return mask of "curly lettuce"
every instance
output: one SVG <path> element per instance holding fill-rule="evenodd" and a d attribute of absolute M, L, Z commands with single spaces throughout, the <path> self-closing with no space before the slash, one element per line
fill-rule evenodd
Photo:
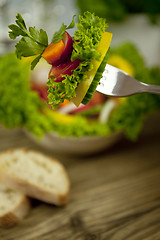
<path fill-rule="evenodd" d="M 112 131 L 123 131 L 128 138 L 133 140 L 137 139 L 143 126 L 143 124 L 147 115 L 151 114 L 156 111 L 160 109 L 160 96 L 153 94 L 144 93 L 125 98 L 125 101 L 122 101 L 120 105 L 116 108 L 111 117 L 108 123 L 109 127 Z M 134 45 L 130 44 L 131 43 L 126 43 L 120 47 L 112 50 L 110 54 L 117 54 L 121 56 L 129 62 L 133 66 L 134 70 L 134 77 L 139 80 L 146 83 L 160 85 L 160 69 L 156 68 L 151 70 L 147 69 L 142 57 L 140 55 Z"/>
<path fill-rule="evenodd" d="M 14 54 L 9 54 L 0 58 L 0 76 L 1 74 L 0 83 L 0 97 L 1 95 L 0 104 L 0 123 L 9 129 L 17 127 L 26 127 L 34 134 L 41 138 L 44 132 L 49 132 L 52 128 L 52 123 L 40 110 L 43 105 L 39 98 L 37 93 L 30 90 L 29 77 L 29 65 L 25 63 L 19 62 Z"/>
<path fill-rule="evenodd" d="M 7 128 L 14 128 L 16 127 L 27 128 L 29 132 L 41 138 L 46 133 L 51 132 L 55 132 L 59 135 L 64 136 L 80 137 L 81 136 L 105 136 L 109 135 L 113 132 L 120 131 L 124 132 L 129 139 L 136 140 L 140 133 L 146 116 L 160 109 L 160 95 L 148 94 L 144 93 L 126 98 L 114 110 L 109 120 L 106 124 L 101 124 L 98 119 L 96 120 L 88 120 L 87 118 L 94 113 L 98 114 L 102 110 L 102 105 L 88 110 L 73 117 L 73 121 L 65 121 L 65 116 L 61 115 L 61 119 L 58 119 L 57 112 L 50 109 L 43 103 L 37 94 L 31 90 L 29 80 L 30 71 L 29 70 L 29 66 L 25 63 L 19 62 L 14 54 L 9 54 L 0 58 L 0 94 L 1 98 L 0 103 L 0 123 Z M 118 48 L 111 50 L 110 55 L 114 54 L 119 55 L 128 61 L 134 67 L 134 76 L 138 79 L 147 83 L 160 85 L 160 68 L 156 67 L 151 69 L 147 69 L 143 60 L 134 46 L 128 43 Z M 46 114 L 46 107 L 49 112 L 49 114 Z"/>
<path fill-rule="evenodd" d="M 0 123 L 7 128 L 11 129 L 16 127 L 25 128 L 31 133 L 39 138 L 40 138 L 45 134 L 49 132 L 55 132 L 59 135 L 64 136 L 70 136 L 77 137 L 84 136 L 103 135 L 108 135 L 110 131 L 107 125 L 105 125 L 95 122 L 89 122 L 85 117 L 81 116 L 75 116 L 72 121 L 65 121 L 65 116 L 61 115 L 61 119 L 59 119 L 56 112 L 52 110 L 42 102 L 40 98 L 37 93 L 31 90 L 30 85 L 30 66 L 26 62 L 20 61 L 16 58 L 15 54 L 9 54 L 0 57 L 0 97 L 1 95 L 0 104 Z M 46 115 L 46 109 L 50 113 Z"/>
<path fill-rule="evenodd" d="M 75 91 L 78 85 L 86 76 L 86 72 L 91 70 L 93 67 L 91 61 L 92 59 L 99 61 L 101 56 L 96 50 L 99 43 L 101 39 L 102 33 L 106 31 L 107 25 L 105 19 L 97 17 L 94 13 L 85 12 L 83 16 L 79 15 L 79 22 L 77 25 L 78 30 L 74 32 L 74 37 L 73 50 L 71 58 L 72 61 L 79 59 L 82 61 L 78 67 L 74 70 L 72 75 L 70 76 L 66 74 L 63 81 L 57 83 L 49 79 L 48 84 L 49 88 L 49 92 L 48 96 L 49 100 L 48 104 L 53 104 L 55 108 L 66 99 L 69 100 L 73 97 L 75 97 Z"/>

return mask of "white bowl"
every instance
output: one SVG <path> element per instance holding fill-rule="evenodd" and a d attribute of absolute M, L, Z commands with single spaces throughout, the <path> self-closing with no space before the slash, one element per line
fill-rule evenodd
<path fill-rule="evenodd" d="M 45 134 L 43 138 L 41 140 L 37 140 L 37 138 L 31 134 L 27 131 L 26 130 L 27 135 L 34 141 L 39 145 L 51 151 L 58 153 L 72 154 L 81 155 L 92 154 L 108 148 L 110 147 L 120 139 L 122 135 L 120 132 L 116 132 L 111 134 L 108 136 L 92 136 L 72 137 L 63 137 L 59 136 L 55 133 L 51 133 Z"/>

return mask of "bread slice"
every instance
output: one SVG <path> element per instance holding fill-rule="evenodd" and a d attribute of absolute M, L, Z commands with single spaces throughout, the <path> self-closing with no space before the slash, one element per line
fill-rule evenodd
<path fill-rule="evenodd" d="M 48 203 L 58 205 L 58 206 L 66 204 L 68 197 L 70 185 L 68 176 L 64 168 L 61 163 L 54 159 L 46 156 L 41 153 L 34 151 L 22 149 L 17 149 L 13 150 L 10 150 L 0 155 L 0 181 L 9 187 L 16 190 L 21 192 L 29 196 Z"/>
<path fill-rule="evenodd" d="M 26 216 L 30 208 L 30 202 L 28 198 L 24 195 L 18 192 L 7 187 L 1 183 L 0 184 L 0 226 L 5 227 L 7 227 L 12 226 L 16 224 L 22 219 Z"/>

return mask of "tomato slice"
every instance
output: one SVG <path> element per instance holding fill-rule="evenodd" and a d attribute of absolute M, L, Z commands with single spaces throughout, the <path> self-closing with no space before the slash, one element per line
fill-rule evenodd
<path fill-rule="evenodd" d="M 68 74 L 68 75 L 72 75 L 73 71 L 74 70 L 78 67 L 81 61 L 82 60 L 77 59 L 72 62 L 70 61 L 72 60 L 68 60 L 68 62 L 60 65 L 58 66 L 52 66 L 52 67 L 49 73 L 49 79 L 50 77 L 53 81 L 57 82 L 61 82 L 64 78 L 63 75 Z"/>
<path fill-rule="evenodd" d="M 31 86 L 32 90 L 38 92 L 38 93 L 40 97 L 41 98 L 46 101 L 48 101 L 48 91 L 47 93 L 48 89 L 48 85 L 47 87 L 45 83 L 45 85 L 40 83 L 34 82 L 32 82 Z"/>
<path fill-rule="evenodd" d="M 63 39 L 56 43 L 52 43 L 48 45 L 42 55 L 43 58 L 50 64 L 56 66 L 65 62 L 67 58 L 71 55 L 72 51 L 73 41 L 72 37 L 65 31 L 63 35 Z"/>
<path fill-rule="evenodd" d="M 96 106 L 103 104 L 105 102 L 106 98 L 105 96 L 97 92 L 94 92 L 93 96 L 89 103 L 85 105 L 83 104 L 80 105 L 70 112 L 70 114 L 74 114 L 84 112 L 87 110 L 88 110 Z"/>

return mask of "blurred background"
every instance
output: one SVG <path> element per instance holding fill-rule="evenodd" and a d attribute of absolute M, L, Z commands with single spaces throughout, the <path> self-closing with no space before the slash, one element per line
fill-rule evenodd
<path fill-rule="evenodd" d="M 160 0 L 0 0 L 0 152 L 17 148 L 27 148 L 37 150 L 60 160 L 68 170 L 72 189 L 69 204 L 63 209 L 53 207 L 35 202 L 35 208 L 23 224 L 15 228 L 0 230 L 0 240 L 19 239 L 111 239 L 160 239 L 160 193 L 159 189 L 160 167 L 160 95 L 149 94 L 145 93 L 123 98 L 110 98 L 96 92 L 90 102 L 77 108 L 71 102 L 64 102 L 57 110 L 53 110 L 46 102 L 47 98 L 47 89 L 48 72 L 51 66 L 42 60 L 31 73 L 29 61 L 25 58 L 20 61 L 15 54 L 15 43 L 20 39 L 11 40 L 8 35 L 8 25 L 14 23 L 18 12 L 23 16 L 27 26 L 35 26 L 46 30 L 50 40 L 54 32 L 58 30 L 63 22 L 67 25 L 71 22 L 73 14 L 79 15 L 86 11 L 94 12 L 100 17 L 106 18 L 108 25 L 107 31 L 114 33 L 109 52 L 108 63 L 123 70 L 139 80 L 146 83 L 160 85 Z M 40 170 L 39 183 L 45 181 Z M 25 160 L 27 168 L 33 168 Z M 41 168 L 46 168 L 46 164 L 42 164 Z M 36 168 L 35 176 L 39 176 Z"/>
<path fill-rule="evenodd" d="M 113 33 L 113 37 L 110 49 L 110 54 L 109 63 L 122 69 L 139 80 L 150 83 L 160 85 L 160 0 L 136 0 L 134 1 L 126 0 L 30 0 L 20 1 L 22 0 L 0 0 L 0 55 L 2 56 L 0 70 L 1 77 L 0 88 L 1 99 L 0 108 L 0 114 L 1 124 L 8 128 L 13 128 L 19 126 L 25 127 L 31 132 L 36 135 L 40 135 L 51 129 L 61 135 L 72 136 L 102 136 L 110 134 L 110 130 L 117 132 L 124 130 L 129 138 L 135 140 L 142 126 L 142 119 L 148 114 L 155 111 L 160 108 L 160 98 L 151 95 L 137 96 L 129 98 L 125 102 L 120 100 L 122 106 L 117 114 L 113 119 L 109 127 L 105 125 L 108 121 L 108 116 L 117 105 L 114 101 L 104 104 L 109 99 L 96 95 L 90 105 L 75 112 L 72 108 L 67 113 L 65 109 L 65 114 L 75 115 L 76 114 L 81 117 L 74 121 L 72 118 L 62 117 L 56 115 L 52 116 L 54 124 L 44 125 L 42 115 L 42 111 L 38 112 L 39 107 L 39 103 L 33 102 L 33 97 L 28 94 L 25 99 L 30 99 L 24 101 L 19 94 L 15 95 L 16 81 L 19 78 L 18 82 L 22 81 L 21 90 L 16 90 L 23 93 L 25 77 L 23 71 L 19 66 L 18 60 L 12 56 L 2 59 L 7 53 L 14 52 L 15 41 L 10 40 L 8 36 L 8 25 L 15 22 L 15 17 L 18 12 L 22 15 L 28 27 L 35 25 L 38 29 L 42 28 L 47 32 L 50 40 L 54 32 L 58 30 L 63 22 L 68 25 L 71 21 L 74 14 L 79 15 L 86 11 L 95 12 L 95 14 L 106 19 L 108 23 L 108 31 Z M 32 84 L 32 90 L 39 92 L 39 96 L 45 101 L 47 97 L 47 90 L 44 85 L 47 80 L 48 69 L 41 64 L 37 68 L 33 77 L 36 83 Z M 30 100 L 35 109 L 28 109 L 28 105 L 25 106 Z M 59 141 L 61 146 L 68 150 L 67 143 Z M 53 144 L 51 140 L 45 141 L 46 145 L 51 144 L 51 149 Z M 86 146 L 86 142 L 82 142 L 82 149 Z M 126 110 L 132 106 L 132 111 Z M 69 33 L 73 35 L 73 29 Z M 105 142 L 98 139 L 98 142 Z M 4 69 L 8 72 L 4 74 Z M 20 102 L 24 103 L 20 107 Z M 60 113 L 64 113 L 60 108 Z M 138 105 L 139 101 L 143 104 Z M 27 79 L 31 78 L 29 74 Z M 36 84 L 39 81 L 41 85 Z M 96 139 L 95 145 L 98 144 Z M 54 119 L 58 119 L 57 123 Z M 11 78 L 13 86 L 11 85 Z M 89 150 L 92 151 L 93 147 Z M 92 124 L 90 124 L 92 118 Z"/>
<path fill-rule="evenodd" d="M 0 53 L 9 48 L 8 47 L 9 42 L 8 33 L 8 25 L 14 22 L 16 13 L 19 12 L 22 14 L 28 25 L 32 25 L 33 22 L 38 28 L 45 28 L 49 35 L 59 28 L 62 22 L 69 23 L 73 15 L 81 13 L 85 11 L 90 11 L 101 17 L 106 18 L 109 25 L 109 31 L 113 32 L 112 47 L 129 40 L 137 45 L 146 60 L 148 65 L 151 65 L 160 62 L 160 16 L 159 18 L 160 10 L 160 0 L 137 0 L 133 2 L 128 0 L 98 0 L 100 1 L 92 0 L 28 0 L 24 1 L 18 0 L 0 0 Z"/>

